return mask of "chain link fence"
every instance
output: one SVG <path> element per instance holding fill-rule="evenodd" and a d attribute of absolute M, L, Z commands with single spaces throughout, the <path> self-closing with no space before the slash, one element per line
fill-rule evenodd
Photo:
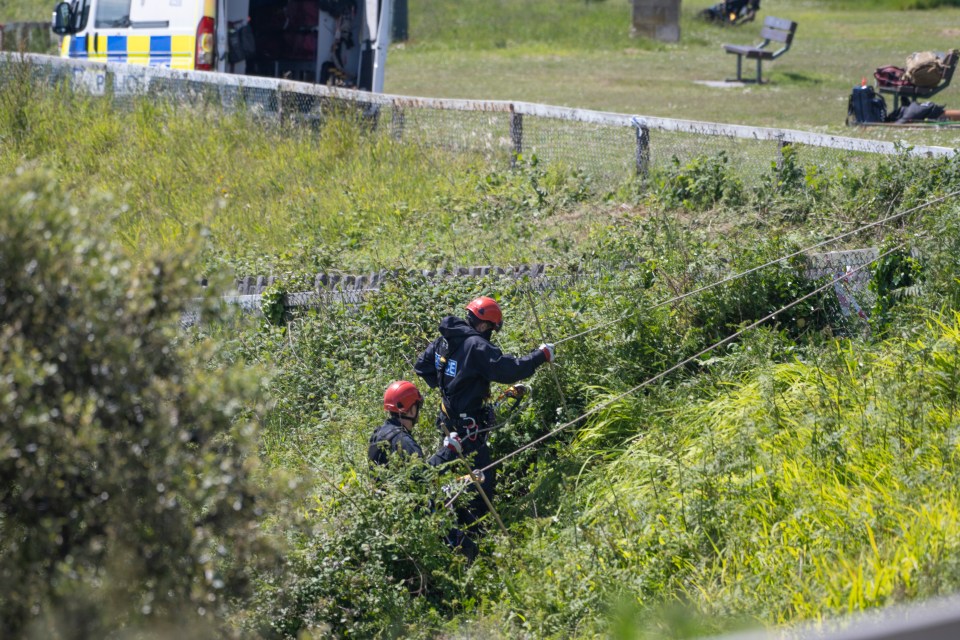
<path fill-rule="evenodd" d="M 432 99 L 374 94 L 284 80 L 94 62 L 28 54 L 0 54 L 0 82 L 24 76 L 14 65 L 27 65 L 34 80 L 109 97 L 122 106 L 143 98 L 171 102 L 185 107 L 247 112 L 258 118 L 319 124 L 331 116 L 349 113 L 399 141 L 439 148 L 453 154 L 474 154 L 494 163 L 511 164 L 535 156 L 546 163 L 562 163 L 598 181 L 616 183 L 679 162 L 723 154 L 746 181 L 767 174 L 777 166 L 785 146 L 790 145 L 801 161 L 829 168 L 867 162 L 880 156 L 905 152 L 918 156 L 949 156 L 956 150 L 943 147 L 912 147 L 905 151 L 894 144 L 781 129 L 759 128 L 627 115 L 516 102 Z M 387 272 L 371 274 L 318 274 L 312 290 L 286 294 L 289 307 L 360 303 L 367 292 L 376 291 Z M 542 291 L 561 286 L 571 278 L 582 279 L 591 274 L 553 274 L 545 264 L 517 267 L 473 267 L 421 274 L 428 279 L 464 276 L 530 277 Z M 807 278 L 836 277 L 876 259 L 876 249 L 812 255 Z M 237 282 L 237 294 L 225 300 L 249 310 L 259 311 L 261 293 L 276 280 L 262 275 Z M 836 292 L 844 312 L 859 313 L 858 298 L 865 296 L 869 270 L 864 269 L 841 281 Z"/>
<path fill-rule="evenodd" d="M 452 154 L 472 154 L 504 166 L 535 157 L 541 162 L 562 164 L 578 170 L 599 184 L 614 186 L 628 179 L 700 157 L 724 155 L 747 185 L 770 173 L 782 157 L 782 148 L 791 145 L 799 162 L 820 166 L 827 170 L 871 162 L 880 156 L 905 152 L 892 143 L 782 129 L 761 128 L 629 115 L 518 102 L 435 99 L 375 94 L 280 79 L 174 70 L 164 68 L 68 59 L 39 55 L 0 54 L 0 82 L 15 77 L 13 65 L 31 65 L 34 78 L 53 84 L 59 83 L 125 104 L 141 98 L 169 101 L 186 107 L 246 111 L 259 118 L 317 124 L 334 114 L 350 113 L 400 141 L 446 150 Z M 955 154 L 955 148 L 919 146 L 905 150 L 914 156 L 946 156 Z"/>

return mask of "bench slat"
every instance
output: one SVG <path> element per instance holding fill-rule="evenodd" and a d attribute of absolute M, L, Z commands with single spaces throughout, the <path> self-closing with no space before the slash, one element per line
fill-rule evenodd
<path fill-rule="evenodd" d="M 774 60 L 789 50 L 798 24 L 792 20 L 768 16 L 764 20 L 764 24 L 761 30 L 761 35 L 763 42 L 750 46 L 727 44 L 722 45 L 726 53 L 737 55 L 737 81 L 750 82 L 754 80 L 744 80 L 742 76 L 742 69 L 743 59 L 756 60 L 756 83 L 762 83 L 762 60 L 770 61 Z M 771 42 L 781 43 L 778 48 L 773 47 L 767 48 Z"/>
<path fill-rule="evenodd" d="M 749 59 L 773 60 L 775 52 L 757 48 L 744 46 L 725 45 L 726 52 L 744 56 Z"/>
<path fill-rule="evenodd" d="M 785 19 L 772 16 L 767 16 L 764 20 L 764 27 L 768 27 L 785 31 L 788 31 L 792 33 L 796 31 L 797 23 L 788 19 Z"/>
<path fill-rule="evenodd" d="M 761 37 L 770 40 L 787 44 L 791 43 L 793 36 L 793 32 L 764 27 L 761 31 Z"/>

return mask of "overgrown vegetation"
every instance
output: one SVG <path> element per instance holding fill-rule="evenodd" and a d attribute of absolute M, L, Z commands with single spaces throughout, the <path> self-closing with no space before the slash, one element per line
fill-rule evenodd
<path fill-rule="evenodd" d="M 778 257 L 960 189 L 960 160 L 893 157 L 831 170 L 788 149 L 759 182 L 747 182 L 728 158 L 704 156 L 613 188 L 599 188 L 583 173 L 525 158 L 515 170 L 397 144 L 344 114 L 311 128 L 137 102 L 123 108 L 24 82 L 0 87 L 0 163 L 13 177 L 0 190 L 0 573 L 19 586 L 0 593 L 4 631 L 22 637 L 165 633 L 286 638 L 323 636 L 685 637 L 743 626 L 791 623 L 954 591 L 960 578 L 957 485 L 960 205 L 955 197 L 846 239 L 842 247 L 903 247 L 884 257 L 860 303 L 875 310 L 868 324 L 841 316 L 833 290 L 805 276 L 807 261 Z M 496 504 L 510 534 L 487 531 L 474 564 L 447 549 L 440 536 L 451 523 L 440 478 L 415 463 L 372 475 L 366 461 L 367 437 L 382 420 L 382 391 L 392 379 L 412 378 L 411 361 L 433 336 L 439 319 L 479 293 L 498 297 L 507 321 L 497 340 L 506 352 L 524 353 L 540 342 L 591 332 L 560 345 L 558 364 L 532 379 L 533 399 L 492 441 L 496 458 L 593 409 L 594 415 L 502 465 Z M 236 276 L 270 272 L 281 277 L 264 301 L 264 316 L 221 316 L 204 303 L 199 329 L 177 328 L 204 274 L 219 288 Z M 298 312 L 283 307 L 284 294 L 301 290 L 320 270 L 381 268 L 396 270 L 379 292 L 354 305 L 329 303 Z M 470 263 L 506 264 L 534 260 L 555 264 L 541 282 L 497 278 L 429 280 L 417 268 Z M 427 451 L 439 443 L 431 418 L 438 399 L 432 391 L 415 436 Z M 808 299 L 731 343 L 709 350 L 715 343 L 806 295 Z M 681 299 L 674 299 L 753 267 L 750 275 Z M 623 395 L 684 360 L 670 375 Z"/>
<path fill-rule="evenodd" d="M 256 369 L 237 366 L 208 370 L 213 343 L 186 345 L 177 325 L 187 302 L 182 293 L 193 286 L 196 265 L 186 252 L 130 257 L 113 241 L 93 215 L 94 208 L 116 209 L 108 199 L 88 203 L 62 191 L 48 172 L 29 172 L 0 183 L 0 509 L 0 576 L 6 587 L 0 595 L 0 630 L 5 637 L 103 638 L 118 630 L 167 629 L 200 638 L 224 622 L 230 601 L 250 594 L 252 570 L 276 561 L 259 522 L 271 512 L 270 481 L 257 477 L 255 413 L 259 411 Z"/>

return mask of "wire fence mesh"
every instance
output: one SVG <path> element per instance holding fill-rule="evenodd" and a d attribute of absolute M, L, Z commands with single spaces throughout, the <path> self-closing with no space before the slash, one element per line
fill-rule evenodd
<path fill-rule="evenodd" d="M 374 127 L 401 141 L 438 148 L 453 154 L 473 154 L 503 165 L 536 156 L 540 162 L 564 164 L 609 187 L 628 179 L 706 156 L 723 156 L 748 185 L 770 173 L 782 159 L 782 148 L 791 146 L 802 163 L 815 165 L 828 172 L 871 162 L 884 155 L 907 153 L 917 156 L 954 155 L 953 148 L 921 146 L 902 149 L 891 143 L 781 129 L 759 128 L 590 111 L 519 102 L 432 99 L 375 94 L 271 78 L 173 70 L 162 68 L 59 58 L 32 54 L 1 54 L 0 59 L 0 82 L 13 81 L 16 65 L 30 65 L 34 79 L 108 97 L 121 104 L 144 98 L 169 101 L 185 107 L 248 112 L 257 117 L 318 123 L 333 114 L 347 110 L 359 115 Z"/>
<path fill-rule="evenodd" d="M 403 272 L 383 270 L 367 274 L 353 274 L 338 272 L 323 272 L 316 274 L 312 291 L 285 291 L 283 302 L 286 309 L 322 308 L 331 305 L 361 305 L 368 296 L 376 294 L 382 285 L 392 279 L 414 277 L 433 283 L 455 278 L 496 278 L 525 282 L 527 287 L 541 294 L 567 290 L 588 284 L 602 284 L 607 292 L 620 286 L 622 268 L 572 270 L 551 265 L 539 263 L 503 267 L 479 266 Z M 843 316 L 858 315 L 865 320 L 866 316 L 861 310 L 872 307 L 874 297 L 867 287 L 872 274 L 868 266 L 880 255 L 876 248 L 809 254 L 803 275 L 810 280 L 833 279 L 849 274 L 836 283 L 834 290 Z M 284 288 L 288 285 L 275 276 L 249 276 L 236 281 L 236 293 L 222 298 L 222 303 L 238 307 L 243 312 L 260 314 L 264 295 L 274 285 Z M 199 322 L 198 311 L 190 311 L 181 320 L 181 325 L 186 328 Z M 716 273 L 718 281 L 729 274 Z"/>

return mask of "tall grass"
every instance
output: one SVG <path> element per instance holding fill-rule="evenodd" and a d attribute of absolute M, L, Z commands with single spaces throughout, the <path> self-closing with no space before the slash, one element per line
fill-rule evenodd
<path fill-rule="evenodd" d="M 106 191 L 114 196 L 116 227 L 129 249 L 174 246 L 195 227 L 207 229 L 212 263 L 225 256 L 250 274 L 331 267 L 365 269 L 490 263 L 491 246 L 504 254 L 502 259 L 520 262 L 556 255 L 557 239 L 576 234 L 581 218 L 558 219 L 548 229 L 530 226 L 538 218 L 551 218 L 558 208 L 586 193 L 583 179 L 569 170 L 539 168 L 530 173 L 491 168 L 473 158 L 415 144 L 401 144 L 365 125 L 356 114 L 345 112 L 328 116 L 322 124 L 279 124 L 242 113 L 223 114 L 219 109 L 189 108 L 143 98 L 126 105 L 35 85 L 25 64 L 13 69 L 18 76 L 0 86 L 0 135 L 6 140 L 0 153 L 0 168 L 9 173 L 25 163 L 51 167 L 81 198 Z M 524 243 L 502 242 L 519 234 L 527 237 Z"/>
<path fill-rule="evenodd" d="M 709 396 L 677 397 L 672 412 L 638 413 L 632 400 L 616 403 L 598 417 L 594 424 L 623 433 L 632 424 L 636 436 L 622 455 L 585 473 L 580 491 L 569 498 L 570 528 L 553 534 L 566 537 L 574 528 L 593 532 L 589 551 L 567 550 L 543 564 L 550 572 L 600 562 L 591 572 L 606 576 L 606 591 L 624 590 L 641 602 L 682 599 L 708 617 L 748 616 L 768 624 L 809 620 L 952 591 L 960 585 L 956 558 L 960 548 L 960 500 L 956 491 L 958 418 L 955 386 L 960 345 L 960 314 L 951 313 L 942 318 L 933 315 L 921 336 L 874 345 L 843 341 L 833 351 L 755 369 L 736 379 L 720 378 Z"/>

